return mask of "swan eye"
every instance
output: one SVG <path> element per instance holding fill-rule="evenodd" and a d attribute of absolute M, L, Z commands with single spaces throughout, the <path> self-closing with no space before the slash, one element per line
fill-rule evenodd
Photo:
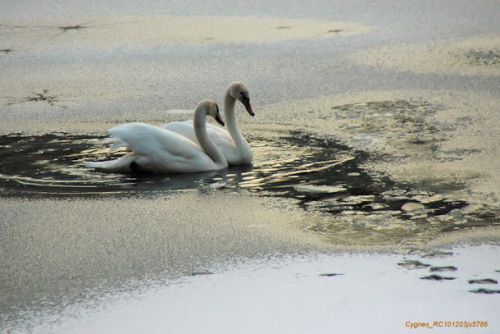
<path fill-rule="evenodd" d="M 249 102 L 250 100 L 251 99 L 247 96 L 242 94 L 241 97 L 241 99 L 244 104 Z"/>

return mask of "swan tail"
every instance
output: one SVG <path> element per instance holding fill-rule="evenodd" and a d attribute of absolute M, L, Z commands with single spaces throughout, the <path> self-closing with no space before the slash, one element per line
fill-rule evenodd
<path fill-rule="evenodd" d="M 128 147 L 127 143 L 119 138 L 114 137 L 110 137 L 103 140 L 104 145 L 105 144 L 109 144 L 110 145 L 110 149 L 113 150 L 118 149 L 123 147 L 128 148 Z"/>

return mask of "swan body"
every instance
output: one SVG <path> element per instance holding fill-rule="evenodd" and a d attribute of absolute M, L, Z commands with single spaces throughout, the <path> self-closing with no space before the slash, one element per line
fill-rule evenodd
<path fill-rule="evenodd" d="M 218 170 L 227 167 L 227 162 L 223 155 L 210 139 L 207 134 L 206 125 L 206 119 L 207 115 L 214 117 L 220 124 L 224 124 L 220 118 L 218 107 L 214 101 L 202 101 L 196 109 L 193 124 L 197 141 L 196 143 L 177 133 L 163 128 L 142 123 L 129 123 L 119 125 L 108 130 L 111 137 L 107 142 L 112 144 L 112 148 L 127 147 L 131 152 L 122 157 L 115 160 L 96 162 L 85 162 L 86 167 L 92 168 L 104 171 L 125 173 L 132 172 L 175 173 L 191 173 Z"/>
<path fill-rule="evenodd" d="M 250 101 L 248 90 L 244 84 L 240 82 L 233 82 L 227 89 L 224 99 L 224 116 L 228 130 L 223 129 L 217 126 L 207 125 L 207 132 L 210 139 L 218 146 L 228 162 L 228 165 L 242 165 L 251 164 L 253 160 L 253 154 L 251 148 L 246 139 L 242 136 L 238 126 L 235 111 L 235 102 L 238 100 L 243 104 L 250 115 L 254 116 Z M 164 128 L 177 133 L 197 143 L 197 141 L 194 129 L 194 122 L 191 120 L 181 122 L 172 122 L 164 125 Z"/>

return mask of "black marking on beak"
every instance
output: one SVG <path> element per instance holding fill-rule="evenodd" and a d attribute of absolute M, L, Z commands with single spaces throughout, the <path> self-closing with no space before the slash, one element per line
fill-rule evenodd
<path fill-rule="evenodd" d="M 225 126 L 224 121 L 221 119 L 218 106 L 216 105 L 217 112 L 215 118 L 215 119 L 221 126 Z"/>
<path fill-rule="evenodd" d="M 253 111 L 250 103 L 250 99 L 247 97 L 242 95 L 242 97 L 241 101 L 247 111 L 252 117 L 256 115 L 254 113 Z"/>

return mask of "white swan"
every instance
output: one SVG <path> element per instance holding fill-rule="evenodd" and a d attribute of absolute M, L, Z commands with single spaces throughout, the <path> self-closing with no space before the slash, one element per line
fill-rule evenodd
<path fill-rule="evenodd" d="M 198 144 L 177 133 L 163 128 L 142 123 L 129 123 L 119 125 L 108 130 L 109 134 L 113 137 L 106 141 L 113 143 L 112 148 L 127 147 L 131 152 L 120 158 L 113 160 L 98 162 L 86 162 L 84 166 L 104 171 L 125 173 L 130 172 L 177 173 L 188 173 L 210 171 L 222 169 L 227 167 L 227 162 L 220 150 L 210 139 L 207 134 L 206 123 L 207 115 L 214 117 L 217 122 L 223 125 L 217 104 L 212 101 L 205 100 L 200 102 L 194 114 L 194 130 Z"/>
<path fill-rule="evenodd" d="M 221 128 L 216 126 L 208 125 L 207 130 L 210 138 L 221 150 L 227 160 L 229 165 L 240 165 L 251 164 L 253 160 L 253 153 L 247 141 L 241 134 L 237 122 L 235 111 L 235 104 L 236 100 L 240 101 L 244 106 L 250 115 L 254 116 L 250 101 L 248 90 L 244 84 L 240 82 L 233 82 L 227 89 L 224 99 L 224 117 L 226 122 L 227 130 Z M 180 134 L 193 141 L 196 142 L 196 138 L 192 120 L 189 121 L 169 123 L 163 126 L 164 128 Z"/>

